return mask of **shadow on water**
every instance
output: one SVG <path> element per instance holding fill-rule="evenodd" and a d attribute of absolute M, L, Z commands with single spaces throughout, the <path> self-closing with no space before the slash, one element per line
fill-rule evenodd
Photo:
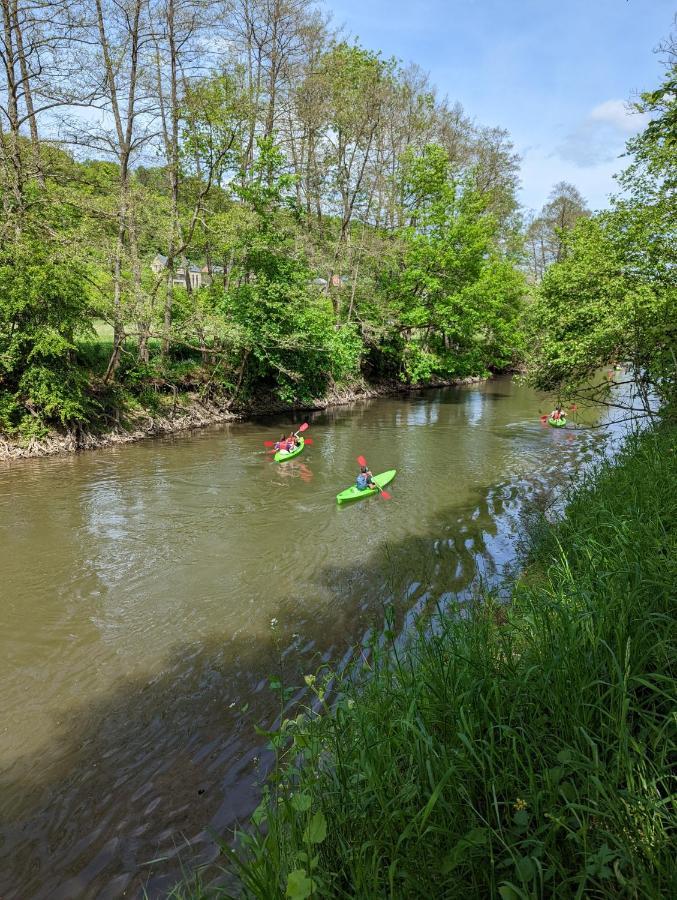
<path fill-rule="evenodd" d="M 37 753 L 17 760 L 0 778 L 0 793 L 17 799 L 0 813 L 1 897 L 67 898 L 137 896 L 145 889 L 151 897 L 161 897 L 187 867 L 213 860 L 217 852 L 208 830 L 225 832 L 247 817 L 256 803 L 257 785 L 271 759 L 254 727 L 272 725 L 280 709 L 268 685 L 268 676 L 281 675 L 285 685 L 302 685 L 302 676 L 325 662 L 347 661 L 369 631 L 382 625 L 385 604 L 394 604 L 400 629 L 407 629 L 415 617 L 468 590 L 479 575 L 491 581 L 514 559 L 515 538 L 521 531 L 524 508 L 546 490 L 545 479 L 475 487 L 466 506 L 445 508 L 426 520 L 412 511 L 412 534 L 397 542 L 384 542 L 362 558 L 358 531 L 364 518 L 356 507 L 338 513 L 355 516 L 355 564 L 323 566 L 319 583 L 335 597 L 335 603 L 314 608 L 312 597 L 283 596 L 273 608 L 279 624 L 264 637 L 224 633 L 203 640 L 175 644 L 153 676 L 122 679 L 107 694 L 66 714 L 55 724 L 51 741 Z"/>
<path fill-rule="evenodd" d="M 4 549 L 3 587 L 10 596 L 2 637 L 10 717 L 0 724 L 0 738 L 8 737 L 0 780 L 0 897 L 4 899 L 163 896 L 185 868 L 213 861 L 218 853 L 209 831 L 226 833 L 250 814 L 270 756 L 254 726 L 271 726 L 280 711 L 267 682 L 271 674 L 296 687 L 322 663 L 343 666 L 392 607 L 400 631 L 471 590 L 478 577 L 492 584 L 513 564 L 529 508 L 549 503 L 549 492 L 593 457 L 599 438 L 559 434 L 533 421 L 538 398 L 519 387 L 496 384 L 360 403 L 292 417 L 315 424 L 313 450 L 287 468 L 271 466 L 262 442 L 289 426 L 290 416 L 233 426 L 61 462 L 44 462 L 0 483 L 0 549 Z M 335 491 L 352 476 L 357 452 L 398 468 L 390 502 L 375 498 L 337 509 Z"/>

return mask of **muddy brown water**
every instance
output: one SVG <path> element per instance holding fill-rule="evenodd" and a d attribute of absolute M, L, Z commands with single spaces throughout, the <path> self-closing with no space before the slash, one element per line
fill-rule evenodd
<path fill-rule="evenodd" d="M 268 688 L 268 677 L 282 670 L 287 683 L 297 684 L 324 661 L 340 665 L 370 629 L 382 624 L 384 605 L 394 603 L 403 630 L 413 617 L 468 589 L 479 574 L 493 579 L 512 563 L 528 509 L 569 480 L 613 440 L 607 431 L 556 431 L 538 422 L 546 401 L 507 377 L 485 384 L 359 403 L 308 416 L 314 445 L 284 466 L 273 465 L 262 444 L 288 424 L 289 418 L 219 426 L 189 434 L 75 456 L 9 464 L 0 469 L 0 892 L 2 898 L 163 896 L 185 868 L 215 856 L 210 830 L 225 833 L 252 810 L 266 757 L 253 726 L 273 722 L 277 702 Z M 357 454 L 365 454 L 374 472 L 396 467 L 390 502 L 374 497 L 339 509 L 334 495 L 354 480 Z"/>

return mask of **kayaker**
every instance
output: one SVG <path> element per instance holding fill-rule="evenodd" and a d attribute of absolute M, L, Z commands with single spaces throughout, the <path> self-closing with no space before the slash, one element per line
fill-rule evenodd
<path fill-rule="evenodd" d="M 275 443 L 274 448 L 275 451 L 279 451 L 286 448 L 286 444 L 287 440 L 286 436 L 283 434 L 278 442 Z"/>
<path fill-rule="evenodd" d="M 368 467 L 364 465 L 360 467 L 360 472 L 356 479 L 356 485 L 359 490 L 363 490 L 376 487 L 373 481 L 373 477 L 372 473 L 368 468 Z"/>
<path fill-rule="evenodd" d="M 556 421 L 560 420 L 563 415 L 563 411 L 561 406 L 559 406 L 550 413 L 550 418 Z"/>

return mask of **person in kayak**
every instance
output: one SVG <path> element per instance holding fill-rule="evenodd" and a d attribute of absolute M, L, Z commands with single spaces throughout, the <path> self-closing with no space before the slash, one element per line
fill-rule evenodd
<path fill-rule="evenodd" d="M 364 465 L 360 467 L 360 472 L 356 479 L 356 486 L 358 490 L 365 490 L 368 488 L 375 488 L 376 484 L 374 483 L 372 474 L 368 467 Z"/>
<path fill-rule="evenodd" d="M 560 420 L 564 416 L 563 411 L 561 406 L 559 406 L 550 413 L 550 418 L 556 421 Z"/>
<path fill-rule="evenodd" d="M 274 446 L 274 450 L 277 451 L 286 450 L 286 446 L 287 440 L 286 436 L 283 434 L 278 442 L 276 442 Z"/>

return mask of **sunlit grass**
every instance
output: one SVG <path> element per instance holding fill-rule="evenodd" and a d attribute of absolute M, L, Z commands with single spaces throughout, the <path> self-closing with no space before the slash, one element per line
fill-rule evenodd
<path fill-rule="evenodd" d="M 251 830 L 241 835 L 237 852 L 225 851 L 240 874 L 244 894 L 260 898 L 347 897 L 666 897 L 675 894 L 675 801 L 673 776 L 676 700 L 674 670 L 676 643 L 674 612 L 677 509 L 675 431 L 667 428 L 631 441 L 616 465 L 605 464 L 578 494 L 560 525 L 542 530 L 508 608 L 486 597 L 462 615 L 445 615 L 437 633 L 422 627 L 406 653 L 398 652 L 386 625 L 386 645 L 373 646 L 366 677 L 342 679 L 337 702 L 321 716 L 309 709 L 274 738 L 281 756 Z M 307 679 L 321 709 L 326 673 Z"/>

